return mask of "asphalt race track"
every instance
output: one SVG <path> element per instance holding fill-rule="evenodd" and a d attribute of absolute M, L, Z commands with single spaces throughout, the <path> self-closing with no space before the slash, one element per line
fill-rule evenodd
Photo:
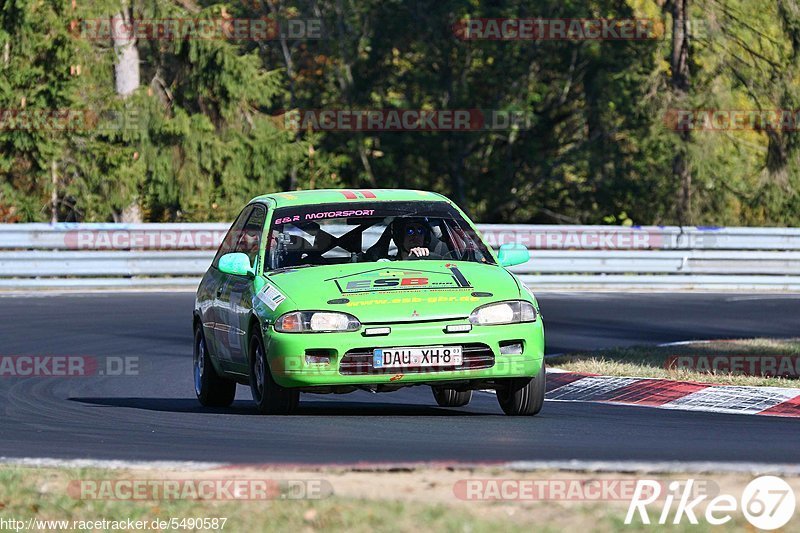
<path fill-rule="evenodd" d="M 0 378 L 0 456 L 145 460 L 185 460 L 246 463 L 351 463 L 358 462 L 567 460 L 710 461 L 769 463 L 795 462 L 800 435 L 800 419 L 671 411 L 637 407 L 548 401 L 537 418 L 504 417 L 491 393 L 476 393 L 468 408 L 448 409 L 436 407 L 429 389 L 420 387 L 389 394 L 303 395 L 299 414 L 288 417 L 259 417 L 250 401 L 250 390 L 240 385 L 234 407 L 222 410 L 202 409 L 194 398 L 191 373 L 191 311 L 194 295 L 186 292 L 65 295 L 34 294 L 0 298 L 0 355 L 139 356 L 139 375 L 56 378 Z M 631 344 L 656 343 L 692 339 L 761 336 L 798 336 L 800 332 L 800 295 L 545 293 L 539 295 L 546 328 L 548 353 Z"/>

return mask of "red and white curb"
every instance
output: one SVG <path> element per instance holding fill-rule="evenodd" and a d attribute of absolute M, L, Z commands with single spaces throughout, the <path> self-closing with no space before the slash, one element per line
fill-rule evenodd
<path fill-rule="evenodd" d="M 787 417 L 800 417 L 800 388 L 759 387 L 743 386 L 714 385 L 692 382 L 683 382 L 654 378 L 613 377 L 574 373 L 548 369 L 546 398 L 550 400 L 610 403 L 646 406 L 667 409 L 742 414 L 751 414 Z"/>

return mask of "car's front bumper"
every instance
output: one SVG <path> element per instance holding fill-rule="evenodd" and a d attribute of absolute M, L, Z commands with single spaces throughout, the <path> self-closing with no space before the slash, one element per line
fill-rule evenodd
<path fill-rule="evenodd" d="M 264 333 L 270 368 L 275 381 L 283 387 L 363 386 L 389 384 L 396 386 L 427 383 L 467 381 L 490 381 L 507 378 L 536 376 L 542 366 L 544 347 L 544 335 L 541 320 L 531 323 L 485 326 L 474 326 L 469 333 L 444 333 L 447 324 L 467 324 L 465 320 L 385 324 L 371 324 L 367 327 L 391 327 L 391 334 L 379 336 L 365 336 L 363 330 L 356 332 L 291 334 L 277 332 L 270 326 Z M 464 347 L 464 365 L 455 369 L 376 369 L 372 367 L 371 356 L 373 348 L 442 346 L 459 345 Z M 519 340 L 524 348 L 521 355 L 505 355 L 500 353 L 500 345 Z M 331 361 L 327 364 L 306 362 L 306 355 L 328 356 Z"/>

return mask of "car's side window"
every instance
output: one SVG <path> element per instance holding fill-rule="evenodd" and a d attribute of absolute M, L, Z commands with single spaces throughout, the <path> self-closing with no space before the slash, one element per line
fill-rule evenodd
<path fill-rule="evenodd" d="M 254 208 L 253 206 L 246 206 L 239 215 L 224 238 L 213 261 L 212 265 L 217 269 L 219 259 L 224 255 L 234 251 L 241 237 L 245 224 Z"/>
<path fill-rule="evenodd" d="M 241 235 L 233 251 L 245 253 L 249 257 L 251 265 L 255 266 L 255 262 L 258 256 L 261 238 L 266 218 L 266 210 L 263 206 L 257 205 L 249 217 L 244 227 Z"/>

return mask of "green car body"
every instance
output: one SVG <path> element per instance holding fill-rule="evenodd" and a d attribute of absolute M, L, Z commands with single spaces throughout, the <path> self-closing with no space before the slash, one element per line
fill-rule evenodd
<path fill-rule="evenodd" d="M 242 210 L 198 288 L 194 313 L 195 343 L 195 389 L 204 405 L 228 405 L 232 401 L 236 383 L 249 384 L 260 409 L 267 414 L 292 412 L 301 392 L 338 393 L 362 389 L 383 392 L 414 385 L 431 385 L 440 405 L 465 405 L 474 389 L 495 389 L 507 414 L 536 414 L 544 395 L 544 332 L 536 297 L 504 266 L 527 261 L 527 250 L 510 247 L 496 255 L 479 240 L 474 226 L 453 202 L 436 193 L 404 190 L 318 190 L 265 195 L 255 198 Z M 447 241 L 450 247 L 439 244 L 447 257 L 367 259 L 380 251 L 363 250 L 366 233 L 387 223 L 382 239 L 397 218 L 430 240 Z M 271 269 L 269 265 L 294 253 L 328 263 Z M 483 324 L 475 309 L 501 302 L 480 316 L 513 312 L 513 323 Z M 334 237 L 318 229 L 351 223 L 358 231 Z M 445 213 L 438 226 L 416 227 L 409 220 L 429 220 L 427 213 Z M 339 252 L 333 260 L 322 257 L 323 241 L 333 241 L 326 247 Z M 288 234 L 295 224 L 302 227 L 308 240 Z M 450 352 L 460 352 L 461 364 L 444 363 Z M 411 209 L 416 218 L 381 216 Z M 411 358 L 427 361 L 425 367 L 410 365 Z M 321 226 L 314 217 L 331 224 Z"/>

